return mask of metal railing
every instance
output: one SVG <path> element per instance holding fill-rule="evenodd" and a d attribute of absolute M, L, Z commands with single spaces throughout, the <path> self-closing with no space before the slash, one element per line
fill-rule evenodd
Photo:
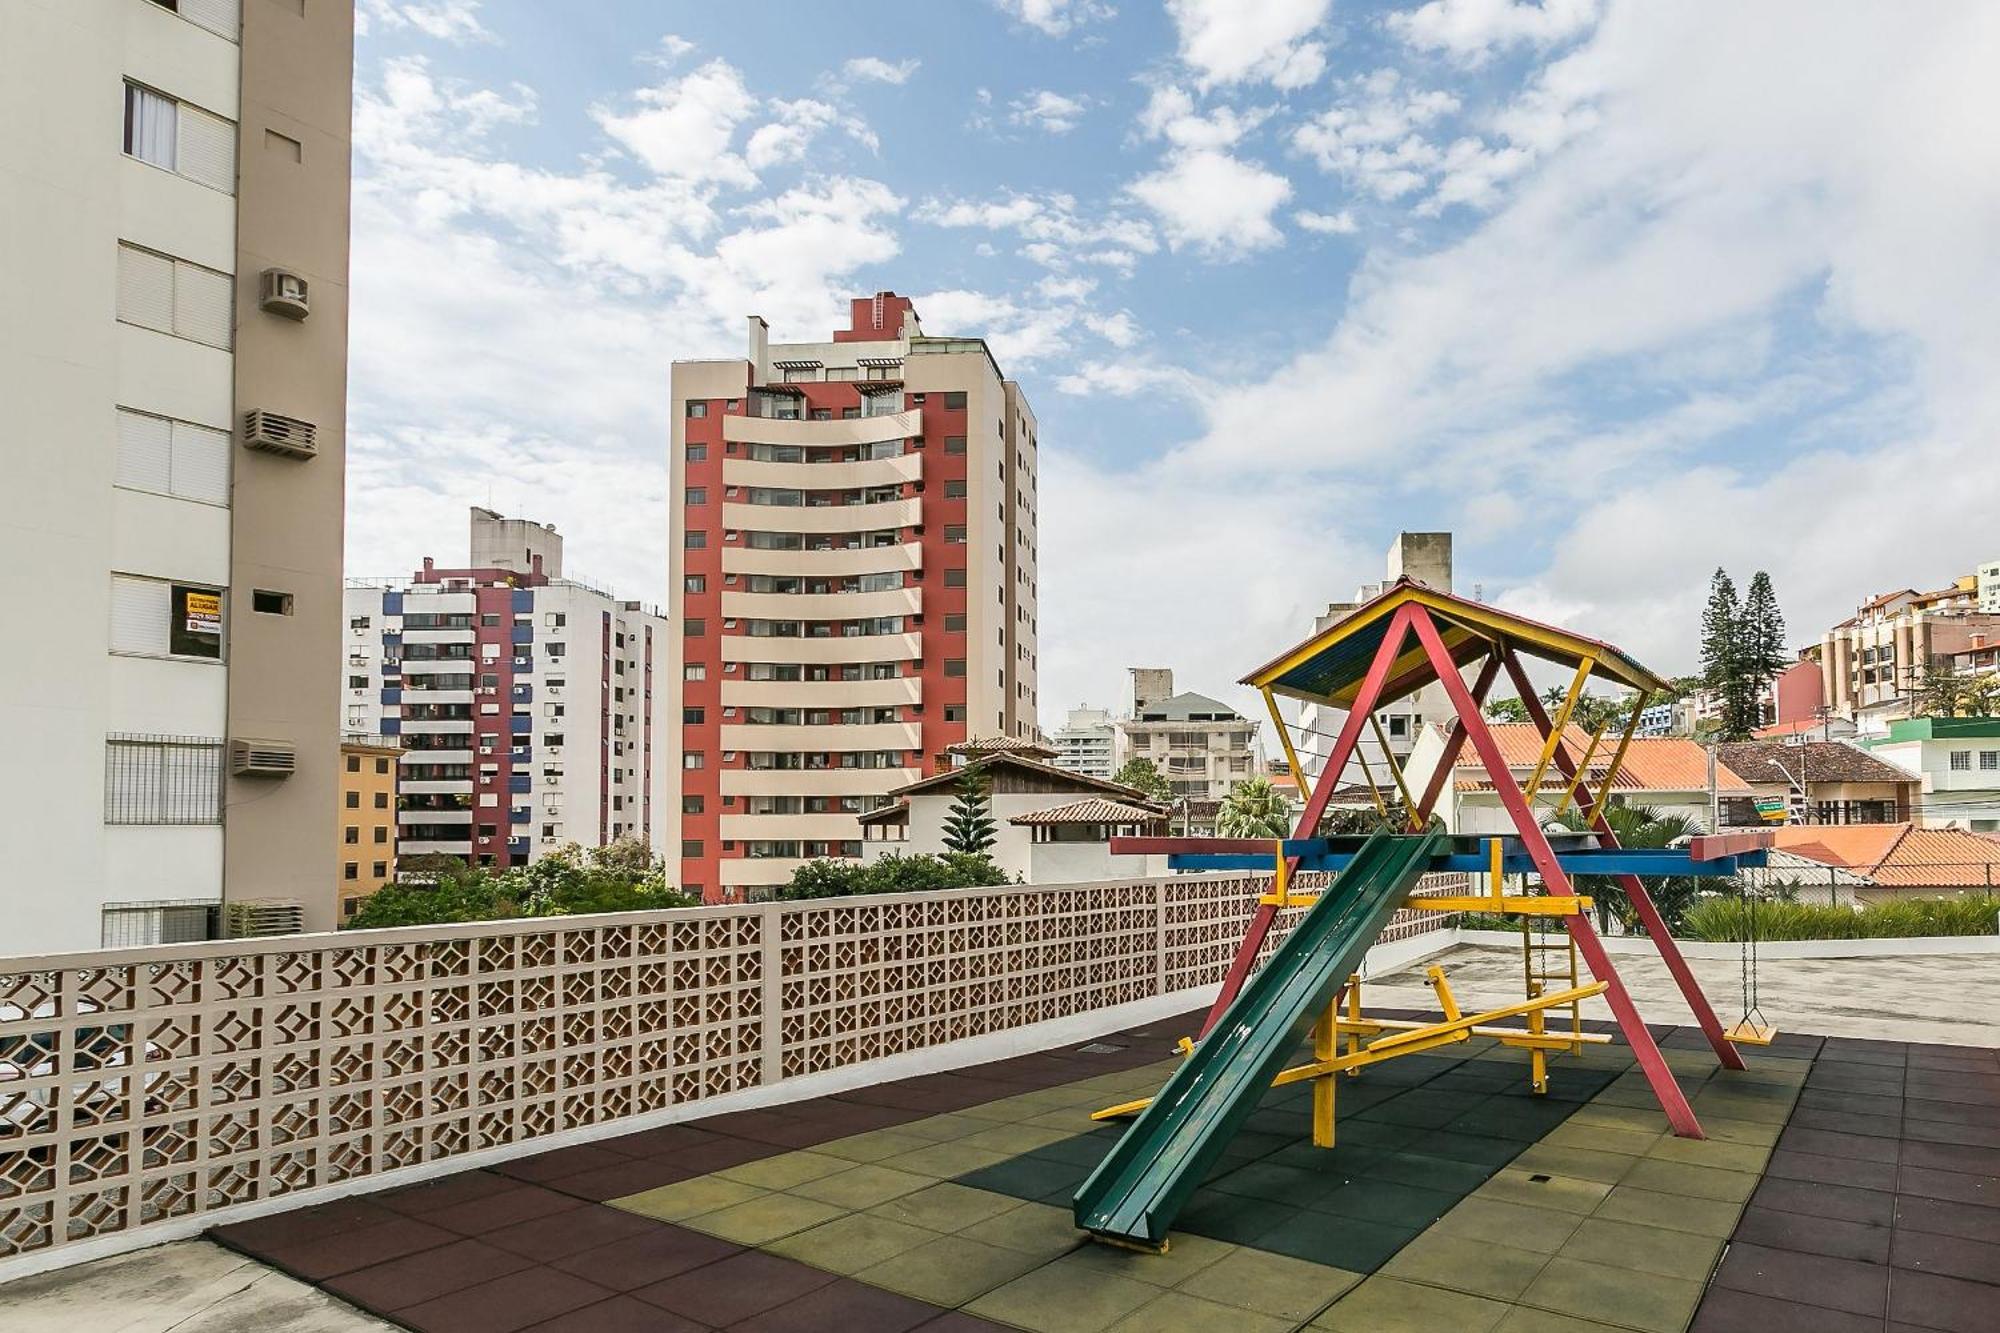
<path fill-rule="evenodd" d="M 302 1200 L 368 1178 L 495 1148 L 530 1152 L 550 1135 L 652 1113 L 761 1085 L 1219 982 L 1269 877 L 1219 874 L 847 898 L 177 945 L 0 960 L 0 1276 L 59 1247 L 297 1195 Z M 1448 917 L 1404 911 L 1384 939 L 1439 928 Z M 1464 892 L 1459 876 L 1438 876 L 1433 888 Z"/>

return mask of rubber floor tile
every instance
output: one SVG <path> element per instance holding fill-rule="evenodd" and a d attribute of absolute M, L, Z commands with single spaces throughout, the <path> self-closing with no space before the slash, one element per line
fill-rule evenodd
<path fill-rule="evenodd" d="M 538 1262 L 549 1262 L 586 1250 L 647 1233 L 665 1224 L 622 1210 L 594 1204 L 525 1221 L 484 1233 L 480 1238 L 490 1245 L 523 1255 Z"/>
<path fill-rule="evenodd" d="M 1232 1333 L 1288 1333 L 1297 1325 L 1295 1320 L 1262 1314 L 1213 1302 L 1181 1292 L 1168 1291 L 1113 1324 L 1106 1333 L 1214 1333 L 1225 1329 Z"/>
<path fill-rule="evenodd" d="M 939 1237 L 938 1233 L 863 1212 L 842 1216 L 766 1244 L 763 1249 L 835 1273 L 851 1275 Z"/>
<path fill-rule="evenodd" d="M 1362 1281 L 1362 1274 L 1293 1258 L 1250 1250 L 1240 1249 L 1204 1267 L 1181 1282 L 1176 1289 L 1225 1305 L 1295 1320 L 1305 1320 Z"/>
<path fill-rule="evenodd" d="M 1441 1329 L 1456 1333 L 1490 1333 L 1513 1306 L 1481 1297 L 1400 1280 L 1376 1274 L 1349 1291 L 1311 1323 L 1310 1328 L 1338 1333 L 1437 1333 Z"/>
<path fill-rule="evenodd" d="M 1021 1202 L 1014 1197 L 971 1188 L 954 1182 L 937 1182 L 866 1209 L 871 1214 L 941 1233 L 954 1232 L 1021 1207 Z"/>
<path fill-rule="evenodd" d="M 324 1282 L 325 1289 L 358 1306 L 384 1314 L 530 1267 L 531 1259 L 467 1238 L 435 1249 L 425 1250 L 337 1276 Z"/>
<path fill-rule="evenodd" d="M 553 1262 L 550 1266 L 610 1289 L 626 1291 L 654 1283 L 742 1252 L 739 1246 L 699 1232 L 671 1224 L 660 1224 L 630 1238 L 580 1251 Z"/>
<path fill-rule="evenodd" d="M 1899 1270 L 1914 1270 L 1996 1285 L 1994 1295 L 1996 1323 L 2000 1323 L 2000 1245 L 1954 1236 L 1898 1229 L 1891 1249 L 1890 1263 Z"/>
<path fill-rule="evenodd" d="M 507 1191 L 419 1214 L 421 1221 L 467 1235 L 477 1236 L 524 1221 L 586 1206 L 583 1201 L 573 1196 L 534 1185 L 521 1184 Z"/>
<path fill-rule="evenodd" d="M 1730 1289 L 1822 1306 L 1849 1313 L 1879 1318 L 1884 1315 L 1890 1270 L 1882 1266 L 1739 1243 L 1730 1246 L 1717 1270 L 1714 1284 Z"/>
<path fill-rule="evenodd" d="M 420 1252 L 438 1249 L 460 1239 L 459 1234 L 416 1218 L 394 1217 L 388 1222 L 317 1238 L 300 1244 L 259 1252 L 257 1257 L 289 1273 L 310 1281 L 318 1281 Z"/>
<path fill-rule="evenodd" d="M 1702 1295 L 1702 1283 L 1622 1267 L 1557 1257 L 1539 1274 L 1522 1295 L 1520 1303 L 1578 1318 L 1603 1322 L 1654 1333 L 1678 1333 L 1685 1328 Z"/>
<path fill-rule="evenodd" d="M 1881 1319 L 1830 1310 L 1822 1307 L 1717 1287 L 1709 1290 L 1689 1327 L 1689 1333 L 1882 1333 Z"/>
<path fill-rule="evenodd" d="M 556 1270 L 535 1266 L 397 1311 L 396 1320 L 423 1333 L 510 1333 L 609 1298 L 616 1293 Z"/>
<path fill-rule="evenodd" d="M 1872 1225 L 1889 1226 L 1896 1210 L 1897 1196 L 1889 1192 L 1766 1176 L 1750 1199 L 1750 1206 Z"/>
<path fill-rule="evenodd" d="M 1558 1257 L 1614 1268 L 1630 1269 L 1705 1284 L 1724 1246 L 1718 1238 L 1601 1218 L 1587 1218 L 1562 1248 Z"/>
<path fill-rule="evenodd" d="M 1995 1311 L 2000 1308 L 2000 1291 L 1989 1285 L 1943 1275 L 1904 1271 L 1897 1273 L 1890 1290 L 1890 1319 L 1948 1333 L 1989 1333 L 1996 1327 Z"/>
<path fill-rule="evenodd" d="M 1067 1270 L 1047 1264 L 989 1292 L 966 1305 L 967 1312 L 1040 1333 L 1099 1333 L 1161 1294 L 1157 1286 L 1080 1270 Z"/>
<path fill-rule="evenodd" d="M 705 1326 L 628 1296 L 615 1296 L 608 1300 L 582 1307 L 550 1320 L 530 1326 L 522 1333 L 707 1333 Z"/>
<path fill-rule="evenodd" d="M 858 1281 L 943 1307 L 961 1306 L 1043 1264 L 1043 1258 L 957 1236 L 942 1236 L 855 1274 Z"/>
<path fill-rule="evenodd" d="M 712 1327 L 726 1327 L 834 1281 L 835 1276 L 798 1263 L 750 1250 L 635 1290 L 634 1297 Z"/>
<path fill-rule="evenodd" d="M 945 1312 L 940 1307 L 842 1278 L 786 1303 L 771 1308 L 732 1327 L 734 1333 L 826 1333 L 830 1330 L 866 1330 L 870 1333 L 906 1333 Z"/>
<path fill-rule="evenodd" d="M 1737 1242 L 1881 1265 L 1889 1261 L 1891 1231 L 1888 1227 L 1757 1207 L 1746 1208 L 1733 1238 Z"/>
<path fill-rule="evenodd" d="M 366 1202 L 404 1214 L 414 1215 L 517 1188 L 518 1181 L 484 1170 L 470 1170 L 366 1196 Z M 288 1218 L 296 1214 L 281 1214 Z"/>
<path fill-rule="evenodd" d="M 1396 1226 L 1357 1218 L 1308 1211 L 1259 1237 L 1254 1248 L 1358 1273 L 1370 1273 L 1385 1263 L 1420 1233 L 1420 1228 Z"/>
<path fill-rule="evenodd" d="M 2000 1245 L 2000 1208 L 1903 1195 L 1894 1201 L 1894 1224 L 1898 1229 L 1952 1236 Z"/>

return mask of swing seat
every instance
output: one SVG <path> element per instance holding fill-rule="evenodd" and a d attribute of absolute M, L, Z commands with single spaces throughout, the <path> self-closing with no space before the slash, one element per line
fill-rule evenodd
<path fill-rule="evenodd" d="M 1778 1034 L 1778 1030 L 1775 1026 L 1757 1023 L 1745 1018 L 1727 1030 L 1724 1035 L 1731 1043 L 1768 1046 Z"/>

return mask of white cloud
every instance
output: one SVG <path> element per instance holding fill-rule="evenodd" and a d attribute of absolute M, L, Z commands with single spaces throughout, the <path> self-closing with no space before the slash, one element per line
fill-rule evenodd
<path fill-rule="evenodd" d="M 1350 209 L 1331 214 L 1302 210 L 1293 214 L 1293 221 L 1302 229 L 1319 235 L 1348 235 L 1358 232 L 1358 224 Z"/>
<path fill-rule="evenodd" d="M 1055 193 L 1042 195 L 1014 194 L 984 201 L 927 199 L 914 213 L 916 220 L 943 227 L 1013 231 L 1023 239 L 1022 254 L 1035 263 L 1054 269 L 1066 269 L 1073 263 L 1093 264 L 1129 274 L 1141 256 L 1154 254 L 1160 247 L 1151 227 L 1142 220 L 1111 212 L 1095 217 L 1085 216 L 1073 195 Z"/>
<path fill-rule="evenodd" d="M 1128 193 L 1154 211 L 1172 249 L 1190 248 L 1215 258 L 1236 259 L 1283 242 L 1271 216 L 1292 195 L 1287 179 L 1258 165 L 1210 148 L 1173 155 L 1160 169 L 1130 183 Z"/>
<path fill-rule="evenodd" d="M 384 32 L 409 31 L 434 39 L 457 43 L 495 40 L 479 19 L 480 0 L 360 0 L 355 13 L 356 33 L 363 36 Z"/>
<path fill-rule="evenodd" d="M 1343 85 L 1340 102 L 1293 130 L 1292 147 L 1312 158 L 1322 169 L 1338 174 L 1352 186 L 1385 200 L 1395 199 L 1423 189 L 1444 163 L 1444 153 L 1421 132 L 1459 110 L 1459 98 L 1445 91 L 1408 89 L 1395 69 L 1382 69 Z"/>
<path fill-rule="evenodd" d="M 1010 121 L 1015 124 L 1037 129 L 1054 134 L 1064 134 L 1076 128 L 1089 108 L 1089 99 L 1079 96 L 1069 96 L 1044 89 L 1030 91 L 1011 103 Z"/>
<path fill-rule="evenodd" d="M 740 185 L 755 184 L 754 173 L 730 147 L 737 127 L 752 115 L 757 103 L 737 70 L 722 59 L 712 59 L 682 78 L 670 79 L 639 91 L 634 97 L 635 109 L 622 114 L 603 104 L 592 108 L 591 115 L 603 130 L 660 176 L 698 181 L 710 179 Z"/>
<path fill-rule="evenodd" d="M 1315 82 L 1325 70 L 1325 43 L 1310 39 L 1327 17 L 1332 0 L 1167 0 L 1167 9 L 1178 31 L 1180 59 L 1196 73 L 1200 89 L 1252 81 L 1268 82 L 1282 90 L 1294 90 Z"/>
<path fill-rule="evenodd" d="M 904 85 L 920 66 L 921 61 L 915 57 L 893 62 L 874 56 L 851 58 L 842 65 L 842 73 L 848 80 L 879 82 L 894 85 Z"/>
<path fill-rule="evenodd" d="M 1048 36 L 1062 37 L 1076 29 L 1115 17 L 1116 8 L 1096 0 L 993 0 L 996 7 L 1014 19 Z"/>
<path fill-rule="evenodd" d="M 1217 149 L 1231 147 L 1257 128 L 1273 114 L 1275 108 L 1267 107 L 1242 110 L 1227 106 L 1219 107 L 1204 115 L 1196 111 L 1194 99 L 1186 90 L 1174 85 L 1164 85 L 1154 89 L 1137 122 L 1140 134 L 1147 139 L 1163 139 L 1178 149 Z"/>
<path fill-rule="evenodd" d="M 744 158 L 750 169 L 760 173 L 773 166 L 804 160 L 807 148 L 823 129 L 838 125 L 851 137 L 872 151 L 879 147 L 879 141 L 865 121 L 843 112 L 834 105 L 816 99 L 778 100 L 768 103 L 776 118 L 754 130 L 746 144 Z"/>
<path fill-rule="evenodd" d="M 1515 46 L 1548 47 L 1582 35 L 1596 23 L 1602 6 L 1595 0 L 1430 0 L 1417 9 L 1388 15 L 1386 22 L 1390 30 L 1414 48 L 1441 52 L 1465 64 L 1479 64 L 1491 55 Z"/>

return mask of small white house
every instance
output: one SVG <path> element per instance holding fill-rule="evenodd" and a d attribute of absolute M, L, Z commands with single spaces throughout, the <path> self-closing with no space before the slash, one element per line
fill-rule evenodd
<path fill-rule="evenodd" d="M 865 861 L 891 854 L 936 854 L 945 851 L 945 823 L 961 793 L 961 779 L 968 766 L 980 768 L 990 783 L 989 806 L 996 839 L 988 855 L 1002 870 L 1034 885 L 1165 875 L 1165 856 L 1113 856 L 1108 843 L 1113 836 L 1164 835 L 1168 830 L 1168 811 L 1133 788 L 1058 768 L 1047 762 L 1054 752 L 1030 742 L 979 740 L 952 749 L 955 765 L 890 792 L 890 806 L 859 816 Z"/>

